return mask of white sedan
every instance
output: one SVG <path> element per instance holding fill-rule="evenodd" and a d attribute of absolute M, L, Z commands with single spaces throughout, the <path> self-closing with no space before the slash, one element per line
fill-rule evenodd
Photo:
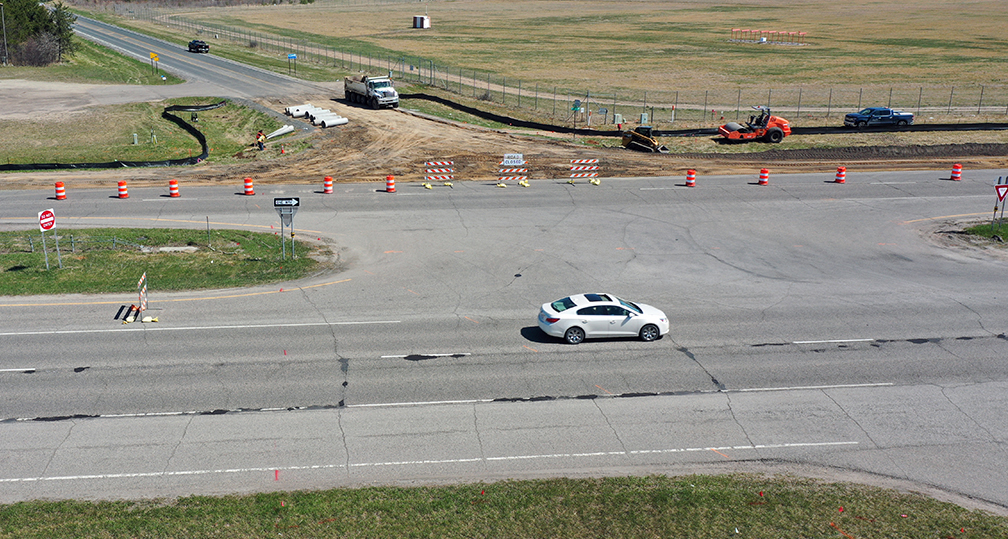
<path fill-rule="evenodd" d="M 669 322 L 664 312 L 649 305 L 627 301 L 611 294 L 600 294 L 590 293 L 569 296 L 543 305 L 538 316 L 538 326 L 548 335 L 560 338 L 571 344 L 578 344 L 586 338 L 609 337 L 638 336 L 645 341 L 652 341 L 669 332 Z"/>

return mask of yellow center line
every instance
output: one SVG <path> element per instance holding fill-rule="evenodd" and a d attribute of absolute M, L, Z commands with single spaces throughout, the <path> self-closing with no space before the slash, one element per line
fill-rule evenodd
<path fill-rule="evenodd" d="M 899 224 L 908 224 L 920 222 L 944 219 L 966 217 L 984 216 L 988 215 L 988 212 L 978 213 L 964 214 L 941 216 L 925 218 L 919 219 L 904 221 Z"/>
<path fill-rule="evenodd" d="M 350 278 L 341 280 L 293 288 L 245 293 L 237 294 L 213 296 L 206 296 L 190 298 L 179 298 L 159 300 L 150 302 L 151 305 L 159 303 L 200 301 L 239 298 L 240 297 L 249 297 L 299 291 L 319 287 L 348 282 L 352 280 Z M 115 301 L 96 301 L 74 302 L 34 303 L 22 303 L 0 304 L 0 307 L 19 307 L 52 306 L 95 305 L 122 304 L 124 300 L 119 300 Z"/>

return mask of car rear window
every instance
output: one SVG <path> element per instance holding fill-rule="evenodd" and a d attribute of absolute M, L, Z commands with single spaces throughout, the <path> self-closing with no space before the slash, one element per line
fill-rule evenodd
<path fill-rule="evenodd" d="M 572 301 L 570 297 L 565 297 L 565 298 L 555 301 L 550 306 L 557 312 L 561 312 L 568 309 L 576 306 L 576 304 Z"/>
<path fill-rule="evenodd" d="M 596 302 L 605 301 L 607 302 L 612 301 L 610 297 L 606 295 L 602 294 L 597 294 L 592 293 L 588 294 L 584 294 L 586 299 L 591 302 Z"/>

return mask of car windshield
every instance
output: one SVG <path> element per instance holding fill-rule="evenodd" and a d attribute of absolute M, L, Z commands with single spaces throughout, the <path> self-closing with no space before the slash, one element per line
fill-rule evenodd
<path fill-rule="evenodd" d="M 576 306 L 576 304 L 572 301 L 570 297 L 565 297 L 565 298 L 555 301 L 550 306 L 557 312 L 561 312 Z"/>
<path fill-rule="evenodd" d="M 377 81 L 372 83 L 372 87 L 376 89 L 384 88 L 392 86 L 391 82 L 386 80 L 387 81 Z"/>
<path fill-rule="evenodd" d="M 637 305 L 629 301 L 621 299 L 622 298 L 617 298 L 620 303 L 624 306 L 639 314 L 643 314 L 643 310 Z"/>

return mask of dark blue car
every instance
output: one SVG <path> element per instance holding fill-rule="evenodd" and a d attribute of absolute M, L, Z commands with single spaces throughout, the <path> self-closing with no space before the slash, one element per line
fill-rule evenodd
<path fill-rule="evenodd" d="M 856 113 L 850 113 L 845 116 L 844 125 L 848 127 L 887 126 L 905 126 L 913 123 L 913 114 L 887 108 L 883 107 L 868 107 Z"/>

